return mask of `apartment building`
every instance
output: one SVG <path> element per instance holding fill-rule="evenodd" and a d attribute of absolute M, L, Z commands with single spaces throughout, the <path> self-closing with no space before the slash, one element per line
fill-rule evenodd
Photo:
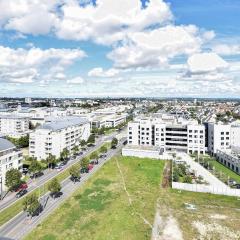
<path fill-rule="evenodd" d="M 19 134 L 24 133 L 29 131 L 29 118 L 15 115 L 0 115 L 0 134 L 8 135 L 13 134 Z"/>
<path fill-rule="evenodd" d="M 99 115 L 95 116 L 95 114 L 91 119 L 91 124 L 92 128 L 110 127 L 116 127 L 121 124 L 125 122 L 126 122 L 127 116 L 127 114 L 113 114 L 109 115 Z"/>
<path fill-rule="evenodd" d="M 11 142 L 3 138 L 0 138 L 0 195 L 1 193 L 1 192 L 7 190 L 5 184 L 5 180 L 6 172 L 12 168 L 21 169 L 22 165 L 23 155 L 22 157 L 22 152 L 15 147 Z"/>
<path fill-rule="evenodd" d="M 219 162 L 227 167 L 238 174 L 240 174 L 240 148 L 238 147 L 232 146 L 232 148 L 231 149 L 223 150 L 217 150 L 216 153 L 216 157 Z"/>
<path fill-rule="evenodd" d="M 173 116 L 169 116 L 168 118 L 165 117 L 138 119 L 128 124 L 128 145 L 153 146 L 158 147 L 162 151 L 182 151 L 188 153 L 192 153 L 205 154 L 205 129 L 204 125 L 200 125 L 195 121 L 187 121 L 183 119 L 178 119 Z"/>
<path fill-rule="evenodd" d="M 38 159 L 38 160 L 45 159 L 51 154 L 57 157 L 60 157 L 60 154 L 65 147 L 69 150 L 72 150 L 75 145 L 79 145 L 80 140 L 87 140 L 90 135 L 90 122 L 86 118 L 74 117 L 64 117 L 66 118 L 59 119 L 59 118 L 55 120 L 53 119 L 39 127 L 34 132 L 30 134 L 29 149 L 29 155 Z"/>
<path fill-rule="evenodd" d="M 231 148 L 231 146 L 240 146 L 240 125 L 222 124 L 208 123 L 208 149 L 209 153 L 213 155 L 217 153 L 217 150 L 225 151 Z"/>

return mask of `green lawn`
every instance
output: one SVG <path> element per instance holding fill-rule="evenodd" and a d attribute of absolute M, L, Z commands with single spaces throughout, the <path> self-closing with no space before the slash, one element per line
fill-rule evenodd
<path fill-rule="evenodd" d="M 25 197 L 23 197 L 9 207 L 0 212 L 0 226 L 7 222 L 8 221 L 22 211 L 23 206 L 23 202 Z M 47 191 L 48 182 L 34 190 L 31 194 L 36 194 L 41 196 L 45 194 L 48 190 Z M 65 170 L 58 174 L 56 178 L 61 182 L 70 176 L 69 171 L 67 168 L 66 170 Z M 110 147 L 110 143 L 107 142 L 102 145 L 103 147 L 103 145 L 109 148 Z M 95 152 L 99 153 L 99 152 L 100 147 L 98 150 L 94 151 Z M 79 165 L 80 163 L 78 162 L 73 165 Z"/>
<path fill-rule="evenodd" d="M 143 221 L 147 221 L 152 224 L 154 219 L 156 204 L 160 189 L 161 175 L 165 162 L 148 159 L 142 159 L 116 156 L 102 167 L 92 178 L 52 214 L 29 235 L 26 239 L 42 240 L 65 239 L 75 240 L 82 239 L 122 239 L 133 240 L 150 239 L 151 235 L 151 227 Z M 124 189 L 124 181 L 126 184 L 127 193 Z M 119 164 L 121 171 L 120 173 L 117 162 Z"/>
<path fill-rule="evenodd" d="M 204 159 L 207 159 L 212 163 L 215 168 L 215 171 L 218 173 L 219 177 L 222 175 L 222 179 L 227 181 L 228 177 L 229 177 L 239 183 L 240 183 L 240 175 L 237 174 L 228 168 L 217 161 L 216 159 L 209 156 L 208 156 Z"/>

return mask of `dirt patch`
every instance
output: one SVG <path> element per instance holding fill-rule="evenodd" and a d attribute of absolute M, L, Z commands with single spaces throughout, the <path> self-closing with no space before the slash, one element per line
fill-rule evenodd
<path fill-rule="evenodd" d="M 162 186 L 163 188 L 167 188 L 170 187 L 171 183 L 170 185 L 171 179 L 171 164 L 169 161 L 165 164 L 163 174 Z"/>
<path fill-rule="evenodd" d="M 200 240 L 213 239 L 235 240 L 239 240 L 240 236 L 240 231 L 234 231 L 236 232 L 231 231 L 228 227 L 220 225 L 221 224 L 215 223 L 205 223 L 201 221 L 197 221 L 193 222 L 193 225 L 197 230 L 199 234 L 200 235 L 198 239 Z"/>
<path fill-rule="evenodd" d="M 152 231 L 152 240 L 183 240 L 182 232 L 181 231 L 178 224 L 177 220 L 171 215 L 170 215 L 167 217 L 162 217 L 160 213 L 160 210 L 158 209 L 155 216 L 154 225 Z"/>

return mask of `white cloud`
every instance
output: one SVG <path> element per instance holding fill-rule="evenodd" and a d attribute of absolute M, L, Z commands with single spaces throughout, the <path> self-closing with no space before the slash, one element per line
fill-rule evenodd
<path fill-rule="evenodd" d="M 80 84 L 84 82 L 84 79 L 80 77 L 77 77 L 67 80 L 67 83 L 70 84 Z"/>
<path fill-rule="evenodd" d="M 43 50 L 39 48 L 24 49 L 22 48 L 14 49 L 7 47 L 0 46 L 0 77 L 1 81 L 6 82 L 14 82 L 29 83 L 44 77 L 49 80 L 63 78 L 64 76 L 64 69 L 73 64 L 75 60 L 81 59 L 86 55 L 83 51 L 79 49 L 49 49 Z"/>
<path fill-rule="evenodd" d="M 119 70 L 113 68 L 105 71 L 104 72 L 103 68 L 99 67 L 100 68 L 95 68 L 89 71 L 88 74 L 89 77 L 107 77 L 105 78 L 113 77 L 117 76 L 119 74 Z"/>
<path fill-rule="evenodd" d="M 212 47 L 213 51 L 221 55 L 239 55 L 240 53 L 240 45 L 231 45 L 223 44 L 219 44 Z"/>
<path fill-rule="evenodd" d="M 215 53 L 198 53 L 200 54 L 195 54 L 189 57 L 188 61 L 188 65 L 189 71 L 193 74 L 213 72 L 220 71 L 227 68 L 228 67 L 228 63 L 223 59 Z"/>
<path fill-rule="evenodd" d="M 167 65 L 169 59 L 179 55 L 189 55 L 195 53 L 199 51 L 203 42 L 199 30 L 194 26 L 178 26 L 170 25 L 168 26 L 145 32 L 139 32 L 128 34 L 128 41 L 123 43 L 123 45 L 115 48 L 108 55 L 109 58 L 114 61 L 115 67 L 121 68 L 136 67 L 158 66 Z"/>
<path fill-rule="evenodd" d="M 39 34 L 45 34 L 49 33 L 52 28 L 57 24 L 58 18 L 56 11 L 57 4 L 61 4 L 62 1 L 50 0 L 7 0 L 9 1 L 4 0 L 0 0 L 0 9 L 2 9 L 0 16 L 0 26 L 2 25 L 5 29 L 18 31 L 22 33 L 38 35 Z"/>
<path fill-rule="evenodd" d="M 80 6 L 78 1 L 71 0 L 73 1 L 66 1 L 66 4 L 62 8 L 63 16 L 59 21 L 56 27 L 56 35 L 64 39 L 83 40 L 92 39 L 99 43 L 106 44 L 110 44 L 123 39 L 126 32 L 141 31 L 150 26 L 159 24 L 161 25 L 171 20 L 172 20 L 172 14 L 168 5 L 161 0 L 150 0 L 144 9 L 140 0 L 123 0 L 119 1 L 105 0 L 96 0 L 96 6 L 89 4 L 84 7 Z"/>

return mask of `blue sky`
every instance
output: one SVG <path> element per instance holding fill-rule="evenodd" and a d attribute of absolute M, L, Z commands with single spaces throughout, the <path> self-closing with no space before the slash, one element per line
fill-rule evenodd
<path fill-rule="evenodd" d="M 0 9 L 4 9 L 0 14 L 0 92 L 1 96 L 64 97 L 147 97 L 151 96 L 158 97 L 240 97 L 240 34 L 240 0 L 213 0 L 209 1 L 195 0 L 152 0 L 140 2 L 140 0 L 123 0 L 117 3 L 110 0 L 97 0 L 93 3 L 89 0 L 40 0 L 36 1 L 26 0 L 0 0 Z"/>

